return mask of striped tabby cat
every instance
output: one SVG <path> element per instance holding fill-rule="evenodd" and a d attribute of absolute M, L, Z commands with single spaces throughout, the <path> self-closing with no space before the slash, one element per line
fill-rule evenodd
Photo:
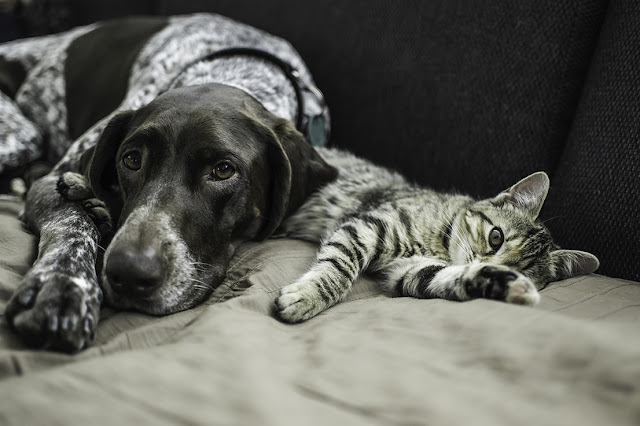
<path fill-rule="evenodd" d="M 310 318 L 343 299 L 360 273 L 366 271 L 377 273 L 383 288 L 397 295 L 463 301 L 476 298 L 486 298 L 532 306 L 539 301 L 538 291 L 549 282 L 595 271 L 599 265 L 598 258 L 586 252 L 560 249 L 554 244 L 546 227 L 536 220 L 549 190 L 549 179 L 544 172 L 534 173 L 493 198 L 478 201 L 464 195 L 440 193 L 411 184 L 398 174 L 339 150 L 317 149 L 324 159 L 340 171 L 337 180 L 313 194 L 301 208 L 283 224 L 284 232 L 291 237 L 321 243 L 316 261 L 307 272 L 294 283 L 283 288 L 276 300 L 276 309 L 279 317 L 288 322 L 298 322 Z"/>

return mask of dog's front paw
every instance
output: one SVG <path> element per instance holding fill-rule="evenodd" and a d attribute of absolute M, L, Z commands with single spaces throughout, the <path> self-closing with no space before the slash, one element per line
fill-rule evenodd
<path fill-rule="evenodd" d="M 304 321 L 318 314 L 326 308 L 326 304 L 320 296 L 312 284 L 303 282 L 292 284 L 281 289 L 279 297 L 276 298 L 275 303 L 276 313 L 279 318 L 286 322 L 293 323 Z"/>
<path fill-rule="evenodd" d="M 102 201 L 94 197 L 93 193 L 85 177 L 77 173 L 71 172 L 65 172 L 60 177 L 57 184 L 57 190 L 66 200 L 80 202 L 84 210 L 96 226 L 103 240 L 112 230 L 112 220 L 106 204 Z"/>
<path fill-rule="evenodd" d="M 66 200 L 75 201 L 84 200 L 93 197 L 93 193 L 85 177 L 79 173 L 71 172 L 65 172 L 60 177 L 57 183 L 57 190 Z"/>
<path fill-rule="evenodd" d="M 540 298 L 539 294 L 534 284 L 530 279 L 518 272 L 514 271 L 507 267 L 499 265 L 487 265 L 478 269 L 473 278 L 466 282 L 466 287 L 467 293 L 473 297 L 482 297 L 491 299 L 504 301 L 508 303 L 524 305 L 534 305 L 538 303 Z"/>
<path fill-rule="evenodd" d="M 111 216 L 105 203 L 96 198 L 91 198 L 83 202 L 82 205 L 86 213 L 97 227 L 102 239 L 103 239 L 113 231 Z"/>
<path fill-rule="evenodd" d="M 4 313 L 9 324 L 29 346 L 68 352 L 76 352 L 92 344 L 94 340 L 102 295 L 97 283 L 91 283 L 84 279 L 70 276 L 57 272 L 50 272 L 38 274 L 28 274 L 25 280 L 11 298 Z"/>

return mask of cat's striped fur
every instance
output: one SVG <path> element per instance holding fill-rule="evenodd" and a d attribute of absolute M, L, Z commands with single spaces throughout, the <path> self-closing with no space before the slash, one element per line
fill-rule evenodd
<path fill-rule="evenodd" d="M 348 293 L 355 279 L 364 271 L 375 272 L 385 289 L 395 294 L 423 298 L 442 298 L 459 301 L 482 297 L 531 306 L 539 301 L 538 290 L 551 281 L 593 272 L 599 265 L 597 257 L 585 252 L 559 249 L 553 242 L 546 227 L 536 220 L 549 188 L 549 179 L 545 173 L 535 173 L 492 198 L 478 201 L 464 195 L 440 193 L 411 184 L 398 174 L 342 151 L 331 149 L 318 149 L 323 158 L 339 170 L 339 178 L 316 193 L 292 216 L 282 225 L 287 236 L 321 243 L 316 261 L 309 270 L 294 283 L 283 288 L 276 302 L 277 314 L 285 321 L 296 322 L 308 319 L 338 302 Z"/>

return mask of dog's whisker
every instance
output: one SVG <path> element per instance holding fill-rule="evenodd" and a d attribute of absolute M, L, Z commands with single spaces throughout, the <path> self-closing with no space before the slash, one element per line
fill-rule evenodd
<path fill-rule="evenodd" d="M 205 291 L 209 291 L 214 289 L 213 288 L 209 286 L 198 285 L 194 285 L 193 288 L 197 290 Z"/>
<path fill-rule="evenodd" d="M 208 263 L 204 262 L 192 261 L 194 262 L 189 262 L 189 264 L 195 266 L 199 266 L 201 265 L 207 267 L 213 267 L 213 264 Z"/>
<path fill-rule="evenodd" d="M 201 273 L 206 272 L 215 267 L 212 264 L 203 262 L 188 262 L 188 265 L 192 267 L 196 272 Z"/>
<path fill-rule="evenodd" d="M 194 284 L 194 288 L 204 288 L 212 290 L 215 288 L 211 285 L 206 283 L 206 282 L 193 278 L 191 278 L 190 277 L 189 282 L 196 283 L 198 284 Z"/>

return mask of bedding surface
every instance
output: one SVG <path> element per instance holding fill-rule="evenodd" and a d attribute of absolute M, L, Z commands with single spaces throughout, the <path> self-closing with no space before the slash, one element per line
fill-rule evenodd
<path fill-rule="evenodd" d="M 438 424 L 515 425 L 519 424 L 608 425 L 638 424 L 640 420 L 640 283 L 592 275 L 550 284 L 542 293 L 541 305 L 530 308 L 483 300 L 462 303 L 389 297 L 378 290 L 374 281 L 365 276 L 358 281 L 346 301 L 305 323 L 287 326 L 272 317 L 272 304 L 279 288 L 293 281 L 314 260 L 314 245 L 289 239 L 277 239 L 243 245 L 235 256 L 226 280 L 203 306 L 162 318 L 103 309 L 95 346 L 74 356 L 28 349 L 9 331 L 4 317 L 0 317 L 0 424 L 133 424 Z M 17 218 L 21 202 L 0 200 L 0 313 L 36 254 L 36 238 L 24 231 Z"/>

